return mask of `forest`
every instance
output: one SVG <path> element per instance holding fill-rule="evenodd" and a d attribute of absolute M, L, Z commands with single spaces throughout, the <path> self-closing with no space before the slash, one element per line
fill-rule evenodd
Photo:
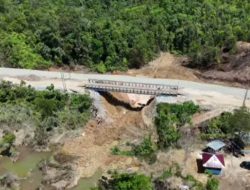
<path fill-rule="evenodd" d="M 250 4 L 249 0 L 151 0 L 53 0 L 0 0 L 0 65 L 4 66 L 35 69 L 46 69 L 52 66 L 69 66 L 82 65 L 101 73 L 117 70 L 126 70 L 130 68 L 139 68 L 149 62 L 161 51 L 167 51 L 179 55 L 188 55 L 191 59 L 191 65 L 198 68 L 219 64 L 221 59 L 221 52 L 234 52 L 235 41 L 250 41 Z"/>

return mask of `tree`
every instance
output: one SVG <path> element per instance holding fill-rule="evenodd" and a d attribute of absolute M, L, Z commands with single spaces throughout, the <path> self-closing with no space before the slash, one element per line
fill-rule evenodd
<path fill-rule="evenodd" d="M 186 102 L 182 104 L 159 104 L 157 107 L 157 115 L 155 119 L 155 124 L 156 126 L 159 139 L 158 143 L 161 148 L 167 148 L 170 146 L 175 145 L 180 138 L 181 136 L 179 129 L 182 125 L 191 121 L 191 116 L 199 110 L 199 106 L 194 105 L 192 102 Z"/>
<path fill-rule="evenodd" d="M 112 179 L 106 180 L 101 180 L 99 186 L 100 186 L 102 190 L 153 190 L 153 186 L 150 177 L 148 177 L 142 174 L 135 174 L 137 173 L 130 174 L 124 173 L 122 174 L 114 173 L 111 178 Z"/>
<path fill-rule="evenodd" d="M 238 109 L 240 110 L 235 110 L 234 114 L 229 118 L 229 124 L 228 129 L 229 133 L 233 134 L 233 135 L 237 134 L 241 137 L 245 135 L 250 133 L 250 113 L 248 109 L 243 107 L 244 108 Z"/>

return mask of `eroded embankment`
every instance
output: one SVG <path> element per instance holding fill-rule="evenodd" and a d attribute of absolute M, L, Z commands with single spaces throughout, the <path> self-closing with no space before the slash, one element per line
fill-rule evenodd
<path fill-rule="evenodd" d="M 134 158 L 126 157 L 113 156 L 111 153 L 111 148 L 118 144 L 118 142 L 127 141 L 134 141 L 143 138 L 146 134 L 154 132 L 152 126 L 150 119 L 145 120 L 145 118 L 151 117 L 149 116 L 145 117 L 144 115 L 147 108 L 141 109 L 128 109 L 126 108 L 129 104 L 126 103 L 113 105 L 109 103 L 106 96 L 104 97 L 100 97 L 100 102 L 105 109 L 105 113 L 104 118 L 99 118 L 98 121 L 92 119 L 86 126 L 84 132 L 82 135 L 74 139 L 70 139 L 64 143 L 63 151 L 70 155 L 78 156 L 76 163 L 79 169 L 82 177 L 88 177 L 93 175 L 98 168 L 100 168 L 104 171 L 110 169 L 125 169 L 129 168 L 134 167 L 139 164 Z M 152 115 L 152 110 L 147 113 Z M 114 94 L 113 94 L 112 98 L 116 98 Z M 122 105 L 126 104 L 126 106 Z"/>

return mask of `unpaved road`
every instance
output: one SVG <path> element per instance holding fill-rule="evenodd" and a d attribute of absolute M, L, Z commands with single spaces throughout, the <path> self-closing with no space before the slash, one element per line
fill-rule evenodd
<path fill-rule="evenodd" d="M 144 77 L 137 77 L 122 75 L 112 75 L 90 74 L 68 73 L 55 72 L 21 69 L 4 68 L 0 68 L 0 79 L 14 81 L 12 82 L 17 82 L 21 80 L 25 80 L 29 84 L 33 86 L 38 89 L 42 89 L 52 83 L 54 84 L 56 88 L 63 89 L 62 75 L 65 81 L 67 89 L 70 89 L 78 91 L 85 91 L 81 86 L 89 80 L 87 79 L 111 80 L 115 80 L 133 82 L 165 84 L 172 85 L 177 85 L 181 88 L 181 92 L 184 95 L 182 99 L 194 100 L 200 104 L 206 105 L 237 106 L 241 106 L 245 95 L 246 90 L 241 88 L 230 87 L 212 84 L 195 82 L 182 80 L 170 79 L 163 79 Z M 246 106 L 250 107 L 250 91 L 247 97 Z"/>

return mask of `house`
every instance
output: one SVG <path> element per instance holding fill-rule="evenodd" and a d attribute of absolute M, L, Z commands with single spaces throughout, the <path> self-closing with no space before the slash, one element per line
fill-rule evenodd
<path fill-rule="evenodd" d="M 222 171 L 225 167 L 225 165 L 224 156 L 221 154 L 215 154 L 204 152 L 206 153 L 202 153 L 202 165 L 205 171 L 211 173 L 215 175 L 220 175 Z"/>
<path fill-rule="evenodd" d="M 219 140 L 215 140 L 213 141 L 212 141 L 207 144 L 207 149 L 209 149 L 205 152 L 211 152 L 215 153 L 219 151 L 224 147 L 227 145 L 223 142 Z"/>

